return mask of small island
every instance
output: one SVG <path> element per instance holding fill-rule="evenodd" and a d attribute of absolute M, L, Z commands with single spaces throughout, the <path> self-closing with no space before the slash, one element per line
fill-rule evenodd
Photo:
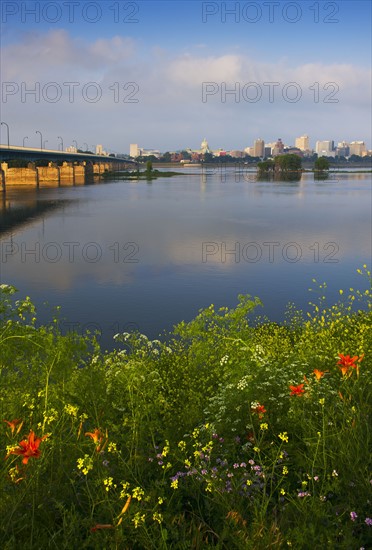
<path fill-rule="evenodd" d="M 153 170 L 152 161 L 148 160 L 146 164 L 146 169 L 143 171 L 138 170 L 140 169 L 129 171 L 106 171 L 103 175 L 103 177 L 109 179 L 113 178 L 117 179 L 126 180 L 136 181 L 143 180 L 147 181 L 156 179 L 160 177 L 171 177 L 184 174 L 179 172 L 169 171 L 165 172 L 154 169 Z"/>

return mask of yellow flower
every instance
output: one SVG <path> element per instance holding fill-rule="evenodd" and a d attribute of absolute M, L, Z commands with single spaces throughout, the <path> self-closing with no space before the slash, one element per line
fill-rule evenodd
<path fill-rule="evenodd" d="M 268 430 L 268 424 L 266 423 L 261 423 L 260 425 L 260 429 L 264 431 L 264 430 Z"/>
<path fill-rule="evenodd" d="M 282 441 L 288 443 L 288 436 L 287 432 L 283 432 L 284 433 L 280 433 L 278 436 Z"/>
<path fill-rule="evenodd" d="M 135 487 L 132 492 L 132 497 L 138 500 L 138 501 L 142 500 L 142 498 L 144 495 L 145 494 L 143 489 L 140 487 Z"/>
<path fill-rule="evenodd" d="M 246 482 L 247 487 L 248 486 L 252 485 L 252 482 L 249 478 Z"/>
<path fill-rule="evenodd" d="M 158 512 L 154 512 L 153 516 L 153 520 L 159 522 L 157 523 L 161 524 L 163 520 L 163 515 Z"/>
<path fill-rule="evenodd" d="M 89 471 L 93 469 L 93 462 L 91 457 L 87 454 L 85 454 L 84 458 L 79 458 L 77 461 L 77 468 L 82 471 L 83 475 L 87 475 Z"/>
<path fill-rule="evenodd" d="M 286 491 L 282 488 L 281 487 L 280 493 L 281 495 L 285 495 L 286 493 Z"/>
<path fill-rule="evenodd" d="M 282 471 L 283 475 L 287 475 L 288 473 L 288 468 L 285 466 L 284 466 Z"/>
<path fill-rule="evenodd" d="M 178 479 L 174 480 L 173 480 L 171 484 L 171 488 L 176 489 L 178 489 Z"/>

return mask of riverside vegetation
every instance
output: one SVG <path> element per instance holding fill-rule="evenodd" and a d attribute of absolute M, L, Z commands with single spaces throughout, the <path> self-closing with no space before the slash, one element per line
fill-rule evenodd
<path fill-rule="evenodd" d="M 0 544 L 3 550 L 18 548 L 39 549 L 242 549 L 263 550 L 268 548 L 363 549 L 372 548 L 372 477 L 371 452 L 372 358 L 370 272 L 363 266 L 360 290 L 341 291 L 338 303 L 326 306 L 326 284 L 315 284 L 317 294 L 307 315 L 290 305 L 283 325 L 250 319 L 260 300 L 241 295 L 236 309 L 208 307 L 190 322 L 180 322 L 162 343 L 140 334 L 117 334 L 115 351 L 103 353 L 93 335 L 59 334 L 57 315 L 51 324 L 38 327 L 34 305 L 29 298 L 19 300 L 13 286 L 1 285 L 1 399 L 1 509 Z"/>

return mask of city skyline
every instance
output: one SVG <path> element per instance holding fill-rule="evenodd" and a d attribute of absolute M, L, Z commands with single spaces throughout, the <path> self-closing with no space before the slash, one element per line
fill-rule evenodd
<path fill-rule="evenodd" d="M 2 2 L 2 118 L 11 128 L 11 143 L 21 144 L 26 136 L 28 146 L 37 146 L 39 139 L 35 132 L 39 128 L 51 147 L 61 135 L 66 144 L 90 142 L 104 143 L 107 150 L 126 151 L 129 143 L 139 143 L 165 151 L 197 146 L 206 134 L 215 148 L 240 149 L 252 144 L 259 137 L 275 140 L 279 136 L 286 142 L 293 144 L 296 137 L 306 134 L 326 140 L 363 141 L 371 149 L 370 4 L 366 2 L 224 2 L 141 2 L 76 2 L 72 3 Z M 1 142 L 6 143 L 5 128 L 1 128 Z M 345 36 L 353 47 L 344 47 Z"/>

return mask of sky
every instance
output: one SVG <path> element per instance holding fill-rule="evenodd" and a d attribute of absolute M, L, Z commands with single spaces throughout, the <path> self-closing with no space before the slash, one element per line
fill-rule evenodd
<path fill-rule="evenodd" d="M 308 134 L 312 148 L 317 140 L 352 141 L 362 139 L 371 150 L 371 3 L 367 1 L 240 1 L 100 1 L 1 1 L 1 121 L 8 123 L 11 144 L 38 147 L 42 138 L 44 148 L 57 149 L 62 143 L 66 147 L 76 143 L 85 150 L 101 143 L 108 152 L 129 153 L 129 143 L 164 152 L 188 148 L 197 150 L 205 137 L 212 149 L 241 150 L 251 145 L 257 137 L 271 143 L 280 137 L 288 145 L 293 145 L 296 137 Z M 5 125 L 1 126 L 1 143 L 6 143 L 7 133 Z"/>

